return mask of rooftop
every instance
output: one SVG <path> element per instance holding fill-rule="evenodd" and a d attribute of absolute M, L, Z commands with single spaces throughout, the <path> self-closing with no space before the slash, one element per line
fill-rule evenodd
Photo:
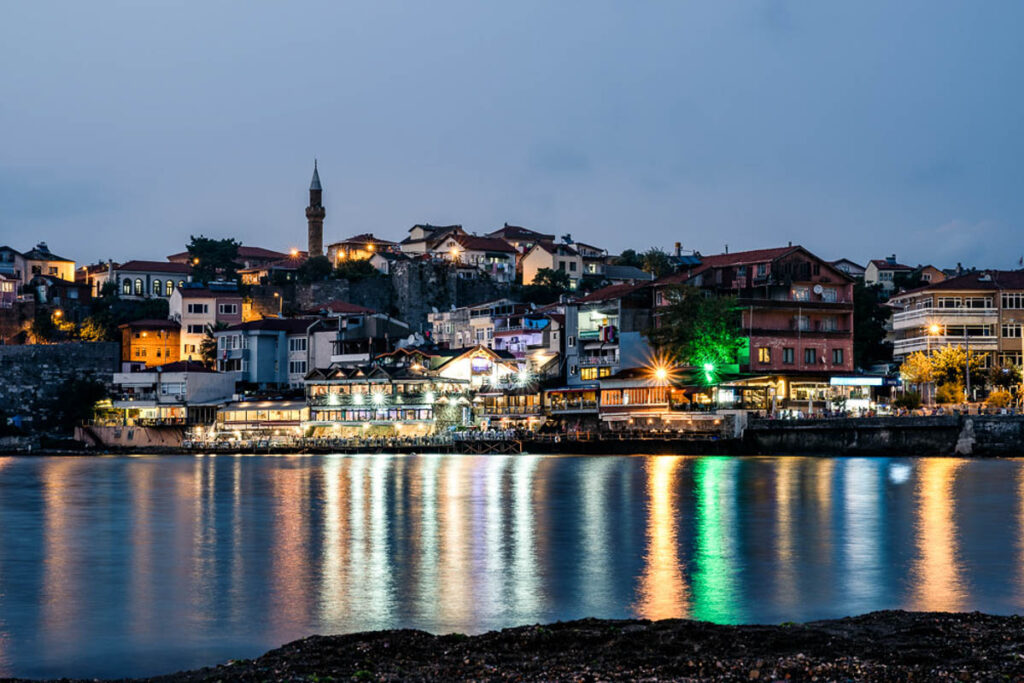
<path fill-rule="evenodd" d="M 131 260 L 119 266 L 115 266 L 115 270 L 121 271 L 142 272 L 160 272 L 186 274 L 190 272 L 191 268 L 187 263 L 183 263 L 160 261 L 136 260 Z"/>

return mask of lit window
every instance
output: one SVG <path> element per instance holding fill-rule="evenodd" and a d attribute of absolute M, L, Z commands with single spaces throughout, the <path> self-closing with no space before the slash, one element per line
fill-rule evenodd
<path fill-rule="evenodd" d="M 770 348 L 764 347 L 758 348 L 758 362 L 760 363 L 767 364 L 771 362 L 771 355 Z"/>

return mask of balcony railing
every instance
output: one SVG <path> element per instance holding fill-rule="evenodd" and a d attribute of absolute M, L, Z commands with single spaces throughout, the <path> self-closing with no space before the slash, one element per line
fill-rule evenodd
<path fill-rule="evenodd" d="M 935 308 L 929 307 L 894 313 L 893 318 L 893 329 L 904 329 L 914 327 L 922 327 L 932 324 L 942 324 L 948 322 L 954 322 L 958 324 L 968 323 L 974 321 L 980 322 L 998 320 L 998 308 Z"/>
<path fill-rule="evenodd" d="M 555 400 L 551 401 L 549 408 L 551 412 L 583 411 L 588 410 L 593 411 L 598 409 L 598 402 L 595 400 L 584 400 Z"/>
<path fill-rule="evenodd" d="M 965 346 L 965 340 L 963 336 L 937 336 L 926 335 L 899 339 L 894 342 L 893 354 L 899 356 L 904 356 L 912 353 L 934 351 L 946 346 Z M 998 337 L 993 335 L 979 336 L 972 336 L 968 338 L 971 352 L 995 351 L 998 349 Z"/>
<path fill-rule="evenodd" d="M 613 356 L 584 356 L 580 358 L 580 365 L 585 367 L 602 366 L 611 366 L 619 364 L 619 358 L 618 354 Z"/>
<path fill-rule="evenodd" d="M 307 397 L 307 405 L 319 407 L 346 407 L 372 409 L 386 407 L 391 408 L 405 406 L 416 408 L 429 407 L 426 397 L 426 393 L 410 393 L 384 394 L 383 402 L 379 404 L 373 402 L 372 391 L 370 395 L 362 394 L 362 403 L 357 403 L 353 398 L 354 394 L 335 394 L 312 396 Z M 434 395 L 436 400 L 442 398 L 445 394 L 439 392 Z"/>
<path fill-rule="evenodd" d="M 529 406 L 488 406 L 484 405 L 479 410 L 479 414 L 491 416 L 512 415 L 539 415 L 541 412 L 541 408 L 539 405 Z"/>

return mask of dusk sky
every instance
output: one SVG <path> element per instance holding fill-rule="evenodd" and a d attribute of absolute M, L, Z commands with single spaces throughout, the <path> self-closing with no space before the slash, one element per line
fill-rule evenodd
<path fill-rule="evenodd" d="M 304 210 L 314 157 L 319 157 L 326 209 L 325 244 L 365 231 L 397 241 L 415 222 L 456 223 L 481 234 L 509 222 L 618 250 L 682 244 L 706 253 L 801 243 L 824 258 L 876 259 L 894 252 L 903 263 L 1015 268 L 1024 252 L 1024 100 L 1021 2 L 784 3 L 780 2 L 345 2 L 72 2 L 9 2 L 0 12 L 0 242 L 25 250 L 44 239 L 54 252 L 77 261 L 159 259 L 184 248 L 190 234 L 225 237 L 268 248 L 306 247 Z"/>

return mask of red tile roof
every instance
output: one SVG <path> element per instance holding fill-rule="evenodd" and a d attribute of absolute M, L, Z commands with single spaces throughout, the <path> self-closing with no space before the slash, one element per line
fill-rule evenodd
<path fill-rule="evenodd" d="M 141 260 L 131 260 L 119 266 L 115 266 L 115 270 L 120 271 L 145 272 L 162 272 L 184 274 L 189 273 L 191 269 L 189 265 L 185 263 L 153 261 Z"/>
<path fill-rule="evenodd" d="M 885 259 L 872 259 L 869 263 L 874 264 L 879 270 L 893 270 L 910 271 L 915 269 L 911 266 L 897 263 L 892 263 Z"/>
<path fill-rule="evenodd" d="M 180 324 L 174 320 L 164 319 L 142 319 L 122 324 L 117 327 L 122 328 L 155 329 L 180 329 Z"/>
<path fill-rule="evenodd" d="M 615 284 L 596 290 L 585 296 L 574 300 L 577 303 L 584 303 L 605 301 L 619 298 L 638 290 L 650 286 L 650 283 L 643 283 L 639 284 Z"/>

